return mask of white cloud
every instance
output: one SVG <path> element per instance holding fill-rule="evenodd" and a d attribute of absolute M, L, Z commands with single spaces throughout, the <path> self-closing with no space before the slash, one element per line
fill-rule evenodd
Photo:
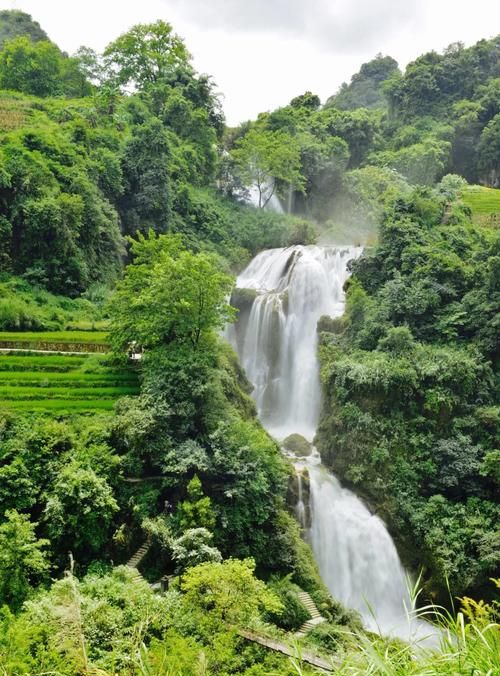
<path fill-rule="evenodd" d="M 5 2 L 0 1 L 0 9 L 18 8 L 30 13 L 62 48 L 71 52 L 83 43 L 101 51 L 106 44 L 135 23 L 153 21 L 159 18 L 169 21 L 186 41 L 198 70 L 212 74 L 224 96 L 224 105 L 228 121 L 233 124 L 256 116 L 258 112 L 284 105 L 294 96 L 311 89 L 324 100 L 357 70 L 361 64 L 379 52 L 393 56 L 403 65 L 420 54 L 431 49 L 441 50 L 450 43 L 458 40 L 471 44 L 483 37 L 491 37 L 500 30 L 500 3 L 496 0 L 484 0 L 476 5 L 455 0 L 140 0 L 20 0 Z"/>

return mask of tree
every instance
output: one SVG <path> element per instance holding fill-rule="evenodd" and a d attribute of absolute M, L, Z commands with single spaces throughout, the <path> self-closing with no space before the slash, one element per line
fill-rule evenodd
<path fill-rule="evenodd" d="M 183 576 L 181 586 L 186 596 L 186 600 L 202 610 L 209 612 L 211 617 L 219 621 L 243 625 L 258 616 L 260 610 L 279 613 L 282 606 L 280 601 L 274 593 L 267 589 L 265 583 L 254 577 L 255 565 L 253 559 L 240 560 L 236 559 L 230 559 L 220 563 L 203 563 L 187 571 Z"/>
<path fill-rule="evenodd" d="M 62 93 L 61 72 L 63 58 L 58 48 L 52 43 L 48 41 L 43 41 L 35 43 L 31 42 L 29 38 L 21 36 L 6 43 L 0 54 L 0 88 L 16 90 L 25 93 L 43 97 L 56 95 Z"/>
<path fill-rule="evenodd" d="M 153 118 L 134 128 L 132 136 L 125 146 L 123 155 L 122 166 L 125 188 L 124 193 L 119 202 L 119 209 L 125 232 L 133 234 L 139 231 L 145 232 L 151 228 L 160 232 L 165 232 L 169 224 L 171 212 L 171 202 L 169 168 L 171 154 L 166 131 L 160 120 Z"/>
<path fill-rule="evenodd" d="M 151 230 L 147 237 L 140 235 L 132 244 L 133 263 L 128 266 L 124 279 L 118 286 L 111 307 L 113 316 L 112 327 L 113 343 L 118 350 L 126 349 L 133 340 L 148 349 L 174 342 L 178 345 L 186 345 L 195 350 L 201 341 L 234 317 L 234 310 L 226 300 L 232 286 L 232 278 L 220 270 L 220 263 L 215 255 L 204 253 L 195 254 L 183 248 L 180 237 L 171 235 L 156 236 Z"/>
<path fill-rule="evenodd" d="M 213 535 L 205 528 L 193 528 L 186 531 L 172 543 L 172 554 L 178 565 L 179 572 L 205 562 L 221 562 L 222 558 L 220 551 L 212 545 Z"/>
<path fill-rule="evenodd" d="M 480 172 L 486 184 L 492 187 L 498 187 L 500 184 L 500 112 L 492 119 L 484 129 L 481 135 L 479 143 L 479 156 L 478 163 Z"/>
<path fill-rule="evenodd" d="M 295 138 L 283 131 L 268 131 L 253 127 L 236 144 L 236 148 L 232 151 L 232 155 L 244 185 L 256 187 L 258 192 L 258 208 L 264 208 L 277 190 L 278 181 L 290 185 L 296 190 L 303 191 L 304 187 L 304 178 L 301 173 L 300 164 L 300 148 Z"/>
<path fill-rule="evenodd" d="M 48 495 L 45 511 L 45 519 L 47 530 L 53 540 L 58 542 L 60 549 L 67 547 L 77 556 L 87 558 L 101 548 L 107 540 L 112 519 L 119 508 L 111 488 L 105 479 L 99 476 L 91 469 L 81 465 L 74 460 L 61 469 Z"/>
<path fill-rule="evenodd" d="M 47 554 L 44 550 L 49 543 L 47 539 L 37 539 L 35 532 L 37 524 L 30 522 L 29 517 L 14 510 L 8 510 L 5 514 L 5 521 L 0 526 L 0 603 L 6 603 L 17 609 L 26 598 L 33 584 L 41 581 L 49 569 Z"/>
<path fill-rule="evenodd" d="M 61 52 L 57 46 L 47 39 L 35 42 L 25 35 L 21 35 L 6 42 L 0 54 L 0 87 L 42 97 L 62 95 L 73 97 L 81 97 L 89 95 L 92 91 L 92 87 L 87 79 L 85 68 L 81 66 L 80 58 L 70 58 Z"/>
<path fill-rule="evenodd" d="M 104 54 L 106 64 L 113 78 L 125 89 L 132 87 L 144 90 L 161 82 L 167 81 L 177 69 L 188 64 L 190 60 L 190 56 L 182 39 L 174 33 L 171 25 L 159 19 L 156 23 L 135 25 L 106 48 Z"/>
<path fill-rule="evenodd" d="M 187 485 L 187 499 L 180 503 L 176 515 L 179 527 L 181 531 L 185 531 L 189 529 L 203 528 L 210 531 L 214 528 L 216 519 L 212 506 L 212 501 L 208 496 L 204 495 L 201 482 L 196 474 Z"/>
<path fill-rule="evenodd" d="M 377 145 L 377 139 L 380 132 L 380 116 L 379 112 L 362 109 L 352 111 L 340 111 L 334 108 L 325 108 L 315 114 L 313 122 L 313 132 L 326 144 L 331 136 L 341 137 L 349 146 L 349 168 L 358 167 L 366 160 L 367 156 Z"/>
<path fill-rule="evenodd" d="M 400 149 L 396 151 L 385 151 L 378 153 L 373 153 L 370 157 L 371 163 L 384 167 L 388 167 L 404 176 L 412 185 L 433 185 L 443 173 L 451 152 L 451 144 L 446 141 L 441 141 L 430 136 L 417 143 Z"/>
<path fill-rule="evenodd" d="M 342 110 L 354 110 L 358 108 L 367 108 L 374 109 L 386 107 L 386 101 L 383 95 L 382 83 L 399 73 L 398 63 L 391 57 L 378 54 L 374 59 L 362 65 L 359 72 L 353 75 L 349 84 L 343 83 L 337 94 L 329 98 L 326 103 L 326 107 L 335 107 Z"/>
<path fill-rule="evenodd" d="M 313 111 L 318 110 L 321 104 L 320 98 L 315 94 L 309 91 L 307 91 L 303 94 L 295 97 L 291 100 L 289 105 L 293 108 L 303 109 L 307 109 Z"/>

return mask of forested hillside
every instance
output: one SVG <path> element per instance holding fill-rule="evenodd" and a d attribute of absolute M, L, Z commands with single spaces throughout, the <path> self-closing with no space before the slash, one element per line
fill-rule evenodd
<path fill-rule="evenodd" d="M 469 182 L 499 187 L 500 37 L 484 40 L 469 49 L 460 44 L 451 45 L 442 55 L 432 52 L 416 59 L 402 75 L 393 58 L 380 56 L 363 65 L 358 73 L 322 106 L 319 98 L 309 92 L 292 100 L 288 106 L 261 115 L 250 127 L 243 125 L 229 136 L 230 145 L 236 147 L 235 160 L 238 167 L 251 155 L 246 149 L 245 138 L 259 153 L 258 161 L 264 172 L 276 178 L 276 189 L 286 205 L 291 198 L 294 210 L 322 221 L 329 221 L 334 234 L 339 233 L 339 225 L 344 224 L 362 236 L 364 226 L 376 227 L 380 219 L 380 202 L 390 201 L 407 183 L 431 186 L 448 173 L 460 174 Z M 266 157 L 266 147 L 274 141 L 294 155 L 301 177 L 290 176 L 290 159 L 283 169 L 275 157 L 273 166 Z"/>
<path fill-rule="evenodd" d="M 454 594 L 487 593 L 489 581 L 499 567 L 498 449 L 498 322 L 500 302 L 497 229 L 472 226 L 467 208 L 458 201 L 449 205 L 453 186 L 449 176 L 435 190 L 417 189 L 407 198 L 398 200 L 382 222 L 379 245 L 355 263 L 349 285 L 346 317 L 323 333 L 321 356 L 325 401 L 318 436 L 319 449 L 337 473 L 380 509 L 399 538 L 409 563 L 424 566 L 427 589 L 446 603 L 448 584 Z"/>
<path fill-rule="evenodd" d="M 66 55 L 31 17 L 16 10 L 0 12 L 0 674 L 247 674 L 317 674 L 314 660 L 323 659 L 340 673 L 494 673 L 498 665 L 498 603 L 492 595 L 499 568 L 498 331 L 499 311 L 500 37 L 421 56 L 402 73 L 394 59 L 378 54 L 323 104 L 311 91 L 297 96 L 288 105 L 232 128 L 226 127 L 220 97 L 211 77 L 196 71 L 185 43 L 165 21 L 134 26 L 98 54 L 86 47 Z M 429 610 L 429 618 L 446 627 L 441 645 L 422 650 L 417 659 L 404 641 L 366 632 L 357 613 L 344 607 L 327 592 L 294 513 L 298 485 L 292 464 L 258 420 L 250 384 L 223 331 L 238 316 L 233 277 L 264 249 L 319 243 L 366 245 L 365 253 L 353 263 L 343 318 L 323 318 L 318 327 L 323 403 L 316 443 L 324 461 L 386 520 L 405 563 L 424 586 L 418 603 L 443 602 L 447 611 Z M 263 647 L 262 639 L 284 645 L 295 658 Z"/>

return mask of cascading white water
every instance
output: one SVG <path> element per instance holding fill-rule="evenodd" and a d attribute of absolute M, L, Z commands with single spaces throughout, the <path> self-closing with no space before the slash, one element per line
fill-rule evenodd
<path fill-rule="evenodd" d="M 278 440 L 296 432 L 312 441 L 316 429 L 320 407 L 320 388 L 317 353 L 317 322 L 322 315 L 339 317 L 344 311 L 343 286 L 349 275 L 347 263 L 362 253 L 358 247 L 339 248 L 311 246 L 295 246 L 265 251 L 257 255 L 237 279 L 237 288 L 246 290 L 238 321 L 228 334 L 255 389 L 253 394 L 262 423 Z M 407 617 L 410 601 L 404 572 L 393 542 L 383 522 L 372 514 L 355 494 L 341 486 L 337 479 L 321 465 L 319 455 L 315 453 L 297 463 L 298 471 L 309 475 L 309 506 L 305 505 L 302 487 L 303 475 L 299 475 L 299 492 L 296 511 L 312 547 L 323 579 L 334 597 L 360 612 L 367 626 L 407 638 L 414 633 L 422 634 L 422 623 L 409 623 Z"/>
<path fill-rule="evenodd" d="M 352 492 L 342 487 L 337 479 L 323 467 L 309 462 L 311 506 L 311 523 L 309 537 L 323 580 L 333 595 L 348 607 L 359 610 L 368 628 L 408 636 L 407 612 L 411 606 L 406 577 L 394 544 L 384 524 L 379 517 L 373 515 L 359 498 Z"/>
<path fill-rule="evenodd" d="M 348 276 L 347 262 L 360 254 L 361 249 L 353 247 L 340 249 L 311 246 L 296 246 L 287 248 L 268 250 L 258 254 L 238 278 L 236 286 L 257 291 L 243 334 L 238 335 L 237 346 L 243 366 L 254 387 L 254 396 L 261 421 L 274 436 L 282 438 L 295 431 L 312 441 L 317 425 L 320 406 L 320 387 L 317 354 L 317 322 L 322 315 L 339 316 L 343 311 L 343 285 Z"/>

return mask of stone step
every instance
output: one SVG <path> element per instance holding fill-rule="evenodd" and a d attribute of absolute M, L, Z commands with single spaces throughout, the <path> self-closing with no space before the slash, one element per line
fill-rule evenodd
<path fill-rule="evenodd" d="M 302 591 L 297 594 L 300 601 L 308 611 L 312 618 L 317 618 L 321 617 L 321 615 L 317 608 L 317 607 L 314 601 L 311 597 L 307 592 Z"/>
<path fill-rule="evenodd" d="M 325 622 L 326 620 L 320 613 L 312 597 L 306 591 L 300 591 L 297 595 L 299 600 L 309 613 L 310 615 L 310 619 L 303 623 L 296 634 L 299 638 L 303 636 L 309 631 L 319 624 Z"/>
<path fill-rule="evenodd" d="M 296 634 L 298 636 L 302 636 L 320 624 L 327 620 L 321 616 L 316 618 L 308 620 L 301 626 Z"/>
<path fill-rule="evenodd" d="M 317 613 L 318 611 L 318 609 L 316 607 L 316 606 L 308 604 L 309 603 L 303 603 L 304 608 L 306 608 L 312 612 Z"/>
<path fill-rule="evenodd" d="M 137 567 L 148 552 L 151 545 L 150 539 L 148 538 L 132 556 L 129 560 L 126 565 L 132 568 L 137 568 Z"/>

